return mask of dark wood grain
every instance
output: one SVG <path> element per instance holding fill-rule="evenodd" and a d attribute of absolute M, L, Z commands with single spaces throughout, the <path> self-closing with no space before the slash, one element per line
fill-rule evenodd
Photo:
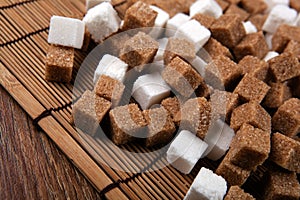
<path fill-rule="evenodd" d="M 5 90 L 0 85 L 0 199 L 99 199 L 99 195 L 89 182 L 47 136 L 45 133 L 39 131 L 33 126 L 32 121 L 28 116 Z"/>

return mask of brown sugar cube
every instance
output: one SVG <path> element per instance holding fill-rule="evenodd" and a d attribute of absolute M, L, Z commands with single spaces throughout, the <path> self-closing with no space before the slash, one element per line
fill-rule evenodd
<path fill-rule="evenodd" d="M 203 140 L 205 137 L 211 122 L 211 107 L 210 103 L 206 99 L 202 97 L 197 97 L 199 98 L 195 98 L 187 100 L 182 107 L 180 112 L 176 114 L 179 115 L 181 119 L 180 126 L 180 128 L 191 131 L 191 132 L 196 133 L 197 136 Z"/>
<path fill-rule="evenodd" d="M 220 89 L 221 90 L 225 88 L 227 89 L 232 88 L 233 88 L 240 78 L 241 76 L 241 71 L 237 64 L 231 60 L 227 57 L 223 56 L 220 56 L 214 59 L 206 66 L 205 71 L 205 81 L 210 85 L 216 89 Z"/>
<path fill-rule="evenodd" d="M 193 2 L 194 4 L 194 0 L 167 0 L 169 1 L 161 0 L 156 0 L 155 3 L 156 6 L 162 9 L 167 12 L 170 16 L 171 17 L 172 17 L 178 13 L 188 13 L 189 11 L 190 6 L 191 6 Z"/>
<path fill-rule="evenodd" d="M 152 9 L 150 8 L 149 4 L 147 4 L 141 1 L 137 1 L 137 2 L 127 9 L 124 18 L 124 23 L 122 27 L 122 30 L 134 29 L 137 28 L 150 27 L 154 26 L 155 20 L 157 16 L 158 13 Z"/>
<path fill-rule="evenodd" d="M 86 27 L 85 29 L 84 37 L 83 44 L 81 50 L 86 51 L 87 51 L 91 40 L 91 36 L 90 33 Z"/>
<path fill-rule="evenodd" d="M 241 60 L 244 56 L 250 55 L 260 58 L 258 59 L 263 59 L 268 52 L 269 50 L 268 46 L 265 40 L 264 36 L 262 32 L 259 32 L 255 33 L 247 34 L 242 40 L 234 49 L 234 53 L 236 57 L 237 60 Z"/>
<path fill-rule="evenodd" d="M 273 76 L 274 77 L 276 82 L 283 82 L 287 80 L 291 79 L 300 75 L 300 65 L 298 60 L 292 53 L 288 52 L 287 53 L 283 53 L 273 58 L 268 61 L 270 72 Z"/>
<path fill-rule="evenodd" d="M 258 31 L 262 31 L 262 29 L 263 25 L 266 20 L 268 16 L 267 14 L 254 14 L 256 15 L 252 15 L 249 19 L 250 23 L 251 21 L 254 26 L 255 24 L 255 28 L 256 27 Z"/>
<path fill-rule="evenodd" d="M 81 97 L 74 105 L 72 109 L 72 113 L 74 122 L 76 126 L 77 127 L 86 133 L 91 135 L 95 135 L 96 131 L 105 115 L 109 110 L 111 106 L 111 103 L 107 100 L 94 94 L 94 93 L 88 90 L 83 93 Z"/>
<path fill-rule="evenodd" d="M 118 14 L 119 17 L 123 20 L 127 10 L 130 6 L 128 2 L 124 2 L 124 3 L 119 4 L 115 6 L 114 7 L 114 8 Z"/>
<path fill-rule="evenodd" d="M 225 46 L 229 48 L 231 48 L 235 47 L 238 43 L 246 34 L 246 32 L 241 19 L 238 15 L 233 15 L 225 14 L 227 15 L 223 15 L 216 20 L 210 28 L 213 38 L 217 39 L 220 42 Z"/>
<path fill-rule="evenodd" d="M 177 97 L 171 97 L 164 99 L 161 103 L 161 104 L 169 113 L 172 118 L 176 117 L 175 116 L 180 110 L 181 105 L 180 102 Z"/>
<path fill-rule="evenodd" d="M 147 147 L 151 147 L 160 144 L 164 144 L 170 142 L 176 129 L 171 117 L 168 112 L 164 107 L 159 107 L 161 108 L 156 108 L 148 110 L 144 110 L 143 113 L 146 120 L 148 127 L 147 125 L 148 134 L 146 140 L 146 145 Z"/>
<path fill-rule="evenodd" d="M 164 63 L 165 65 L 169 64 L 174 57 L 178 56 L 182 58 L 183 59 L 188 60 L 186 61 L 193 60 L 196 56 L 196 54 L 195 49 L 193 44 L 187 40 L 178 38 L 169 38 L 164 53 L 163 58 L 164 56 Z"/>
<path fill-rule="evenodd" d="M 49 81 L 64 82 L 70 82 L 72 77 L 73 64 L 74 58 L 74 48 L 65 47 L 53 45 L 51 45 L 48 50 L 45 63 L 45 79 Z"/>
<path fill-rule="evenodd" d="M 299 12 L 300 12 L 300 1 L 298 0 L 290 0 L 290 7 L 293 8 Z"/>
<path fill-rule="evenodd" d="M 290 137 L 292 137 L 296 135 L 300 132 L 300 100 L 296 98 L 291 98 L 283 103 L 278 109 L 276 113 L 274 115 L 272 119 L 272 126 L 275 131 L 278 131 Z"/>
<path fill-rule="evenodd" d="M 249 170 L 247 170 L 235 165 L 230 161 L 231 155 L 231 151 L 229 148 L 229 150 L 220 164 L 216 170 L 216 174 L 220 175 L 221 176 L 226 180 L 229 185 L 234 186 L 234 185 L 238 186 L 242 186 L 246 181 L 250 175 L 251 171 Z"/>
<path fill-rule="evenodd" d="M 219 5 L 221 8 L 223 12 L 229 7 L 229 3 L 227 1 L 223 0 L 215 0 Z"/>
<path fill-rule="evenodd" d="M 267 111 L 259 104 L 254 102 L 250 102 L 240 106 L 233 110 L 231 117 L 230 123 L 230 127 L 234 129 L 236 131 L 243 125 L 241 124 L 247 123 L 257 128 L 259 128 L 270 133 L 271 133 L 271 118 Z"/>
<path fill-rule="evenodd" d="M 276 31 L 272 38 L 272 49 L 280 53 L 284 50 L 289 41 L 292 40 L 300 42 L 300 27 L 292 26 L 285 24 L 283 24 L 279 26 Z"/>
<path fill-rule="evenodd" d="M 262 13 L 268 8 L 268 5 L 263 1 L 265 0 L 251 0 L 253 1 L 245 0 L 241 0 L 241 5 L 243 8 L 244 9 L 249 13 L 253 14 Z"/>
<path fill-rule="evenodd" d="M 238 64 L 242 71 L 242 75 L 244 75 L 247 73 L 252 76 L 262 81 L 266 82 L 268 79 L 269 66 L 268 63 L 263 60 L 261 60 L 256 57 L 249 55 L 247 56 L 245 56 Z"/>
<path fill-rule="evenodd" d="M 224 56 L 225 56 L 231 59 L 233 58 L 231 53 L 228 48 L 224 46 L 219 42 L 215 39 L 211 37 L 208 41 L 203 47 L 211 58 L 214 59 L 221 55 Z M 208 61 L 208 59 L 205 60 Z"/>
<path fill-rule="evenodd" d="M 113 109 L 109 112 L 109 114 L 111 125 L 112 133 L 111 131 L 112 137 L 112 141 L 117 145 L 125 144 L 131 141 L 136 137 L 145 137 L 145 126 L 147 125 L 142 113 L 142 112 L 137 105 L 137 104 L 132 103 L 124 106 L 120 106 Z"/>
<path fill-rule="evenodd" d="M 95 93 L 101 97 L 106 99 L 112 102 L 112 107 L 114 107 L 118 105 L 122 97 L 125 87 L 123 83 L 117 80 L 105 75 L 101 75 L 98 80 L 95 86 Z"/>
<path fill-rule="evenodd" d="M 274 133 L 272 136 L 271 140 L 272 144 L 271 148 L 270 159 L 278 165 L 288 170 L 293 171 L 297 173 L 300 173 L 300 142 L 293 139 L 282 134 L 278 133 Z"/>
<path fill-rule="evenodd" d="M 268 157 L 270 150 L 271 146 L 270 137 L 270 133 L 254 127 L 247 124 L 243 124 L 236 134 L 231 144 L 231 162 L 236 165 L 244 169 L 251 170 L 256 170 L 257 166 L 261 165 Z"/>
<path fill-rule="evenodd" d="M 285 49 L 284 48 L 284 52 L 289 52 L 291 53 L 300 60 L 300 41 L 297 41 L 291 40 L 287 45 Z"/>
<path fill-rule="evenodd" d="M 267 84 L 260 80 L 248 74 L 246 74 L 237 86 L 234 91 L 234 93 L 238 94 L 241 100 L 245 102 L 252 101 L 259 103 L 263 100 L 270 88 Z"/>
<path fill-rule="evenodd" d="M 293 93 L 294 97 L 296 97 L 300 98 L 300 76 L 296 77 L 290 80 L 289 82 L 289 86 L 292 90 L 292 95 Z"/>
<path fill-rule="evenodd" d="M 281 83 L 279 82 L 275 83 L 271 82 L 270 84 L 269 82 L 270 87 L 271 87 L 266 96 L 263 103 L 266 107 L 271 108 L 277 108 L 282 105 L 285 101 L 292 97 L 292 92 L 290 88 L 287 83 L 288 82 Z"/>
<path fill-rule="evenodd" d="M 299 200 L 300 196 L 300 185 L 297 179 L 297 177 L 296 173 L 284 171 L 279 169 L 275 169 L 277 170 L 268 171 L 266 177 L 266 181 L 264 185 L 266 186 L 265 190 L 264 197 L 263 199 L 268 200 L 280 200 L 284 199 L 295 200 Z"/>
<path fill-rule="evenodd" d="M 214 23 L 215 19 L 214 17 L 207 15 L 199 13 L 198 13 L 191 18 L 197 20 L 200 24 L 209 29 L 212 24 Z"/>
<path fill-rule="evenodd" d="M 111 36 L 110 39 L 106 40 L 105 39 L 105 43 L 106 51 L 108 52 L 112 55 L 120 55 L 121 49 L 123 49 L 125 42 L 129 40 L 131 37 L 130 35 L 125 32 L 120 32 L 122 33 L 118 33 Z"/>
<path fill-rule="evenodd" d="M 245 21 L 249 18 L 250 14 L 246 11 L 234 4 L 231 4 L 227 9 L 225 12 L 225 14 L 235 14 L 239 16 L 240 16 L 240 17 L 242 21 Z"/>
<path fill-rule="evenodd" d="M 255 200 L 255 199 L 251 194 L 244 192 L 244 190 L 240 188 L 241 187 L 234 185 L 236 186 L 231 186 L 224 199 L 225 200 Z"/>
<path fill-rule="evenodd" d="M 125 62 L 132 68 L 138 66 L 139 70 L 141 70 L 145 64 L 146 64 L 152 61 L 158 50 L 159 46 L 158 42 L 157 42 L 152 38 L 148 35 L 142 32 L 139 32 L 139 33 L 133 36 L 133 37 L 126 41 L 120 53 L 120 58 Z"/>
<path fill-rule="evenodd" d="M 190 64 L 181 59 L 180 57 L 176 56 L 164 69 L 162 73 L 162 76 L 165 81 L 174 89 L 181 95 L 184 97 L 189 97 L 200 84 L 204 84 L 204 80 L 203 79 L 193 68 Z"/>

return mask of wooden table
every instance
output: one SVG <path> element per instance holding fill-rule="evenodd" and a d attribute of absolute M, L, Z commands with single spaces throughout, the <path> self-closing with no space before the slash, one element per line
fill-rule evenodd
<path fill-rule="evenodd" d="M 44 133 L 33 126 L 32 120 L 22 109 L 16 102 L 5 90 L 1 85 L 0 87 L 0 199 L 73 199 L 99 199 L 99 195 L 97 192 L 83 175 Z"/>

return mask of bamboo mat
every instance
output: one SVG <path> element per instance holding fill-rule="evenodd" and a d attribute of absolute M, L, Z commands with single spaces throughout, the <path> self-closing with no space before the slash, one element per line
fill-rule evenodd
<path fill-rule="evenodd" d="M 50 17 L 54 15 L 69 16 L 81 18 L 84 14 L 85 10 L 84 0 L 0 0 L 0 56 L 1 60 L 0 67 L 0 83 L 16 100 L 33 119 L 83 173 L 100 193 L 111 199 L 182 199 L 185 195 L 199 169 L 203 166 L 215 169 L 218 163 L 212 162 L 205 159 L 199 162 L 190 175 L 183 175 L 170 166 L 154 171 L 142 173 L 126 173 L 133 168 L 141 168 L 146 165 L 150 168 L 161 163 L 166 165 L 166 160 L 158 159 L 159 155 L 151 156 L 142 153 L 138 159 L 133 159 L 130 154 L 122 154 L 116 153 L 115 149 L 105 145 L 106 140 L 96 139 L 77 131 L 70 123 L 73 85 L 69 84 L 49 83 L 44 80 L 44 59 L 48 48 L 47 37 Z M 259 196 L 256 192 L 257 183 L 264 169 L 262 168 L 255 173 L 245 185 L 245 190 Z M 75 57 L 75 71 L 73 75 L 73 83 L 77 72 L 86 54 L 76 50 Z M 140 152 L 144 153 L 149 151 L 141 146 L 135 145 L 125 145 L 123 148 L 131 152 Z M 118 165 L 122 170 L 118 170 L 108 167 L 105 163 Z M 115 0 L 115 6 L 122 5 L 123 0 Z M 87 76 L 91 76 L 94 71 L 87 71 Z M 83 88 L 91 87 L 84 84 Z"/>

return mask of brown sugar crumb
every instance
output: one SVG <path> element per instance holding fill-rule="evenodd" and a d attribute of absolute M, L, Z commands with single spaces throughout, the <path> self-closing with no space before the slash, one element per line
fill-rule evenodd
<path fill-rule="evenodd" d="M 300 60 L 300 41 L 297 41 L 291 40 L 287 45 L 285 49 L 284 48 L 284 52 L 289 52 L 291 53 Z"/>
<path fill-rule="evenodd" d="M 74 48 L 65 47 L 53 45 L 51 45 L 48 50 L 45 62 L 45 79 L 49 81 L 64 82 L 70 82 L 72 77 L 73 64 L 74 58 Z"/>
<path fill-rule="evenodd" d="M 233 140 L 231 144 L 231 162 L 236 165 L 244 169 L 251 170 L 256 170 L 257 166 L 261 165 L 268 157 L 270 150 L 271 146 L 270 141 L 270 133 L 254 127 L 248 124 L 243 124 L 237 133 Z"/>
<path fill-rule="evenodd" d="M 73 119 L 76 126 L 77 127 L 86 133 L 91 135 L 95 135 L 96 131 L 105 115 L 109 110 L 111 106 L 111 103 L 107 100 L 94 94 L 94 93 L 88 90 L 83 93 L 81 97 L 74 105 L 72 111 Z"/>
<path fill-rule="evenodd" d="M 207 15 L 199 13 L 198 13 L 191 18 L 197 20 L 200 24 L 209 29 L 212 24 L 214 23 L 215 19 L 214 17 Z"/>
<path fill-rule="evenodd" d="M 293 139 L 282 134 L 278 133 L 274 133 L 271 140 L 272 144 L 271 148 L 270 159 L 278 165 L 288 170 L 296 172 L 296 173 L 300 173 L 300 142 Z"/>
<path fill-rule="evenodd" d="M 177 97 L 171 97 L 164 99 L 161 103 L 161 104 L 169 113 L 172 118 L 174 118 L 176 114 L 180 111 L 180 103 Z"/>
<path fill-rule="evenodd" d="M 196 134 L 199 138 L 204 139 L 208 130 L 211 120 L 211 107 L 210 103 L 206 99 L 202 97 L 198 97 L 198 98 L 189 99 L 189 100 L 185 102 L 181 109 L 181 110 L 177 115 L 181 116 L 180 128 L 188 130 Z"/>
<path fill-rule="evenodd" d="M 225 46 L 229 48 L 231 48 L 235 47 L 238 43 L 246 34 L 246 32 L 241 19 L 238 15 L 233 15 L 225 14 L 227 15 L 223 15 L 216 20 L 210 28 L 213 38 L 217 39 L 220 42 Z"/>
<path fill-rule="evenodd" d="M 196 54 L 195 49 L 193 44 L 187 40 L 178 38 L 169 38 L 166 47 L 164 54 L 164 63 L 165 65 L 169 64 L 174 57 L 178 56 L 182 58 L 183 59 L 188 60 L 186 61 L 193 60 L 196 56 Z"/>
<path fill-rule="evenodd" d="M 145 126 L 147 125 L 142 113 L 142 112 L 137 105 L 137 104 L 132 103 L 124 106 L 117 107 L 113 109 L 109 112 L 109 114 L 111 125 L 112 133 L 111 131 L 112 137 L 112 141 L 117 145 L 125 144 L 135 139 L 133 138 L 136 137 L 145 137 Z"/>
<path fill-rule="evenodd" d="M 287 52 L 287 53 L 280 54 L 280 55 L 273 58 L 268 61 L 270 69 L 270 73 L 271 73 L 277 82 L 283 82 L 287 80 L 291 79 L 300 75 L 300 64 L 297 58 L 291 53 Z"/>
<path fill-rule="evenodd" d="M 165 81 L 174 89 L 181 95 L 184 97 L 189 97 L 200 84 L 204 84 L 204 80 L 203 79 L 193 68 L 190 64 L 181 59 L 180 57 L 176 56 L 164 69 L 162 73 L 162 76 Z"/>
<path fill-rule="evenodd" d="M 293 8 L 299 12 L 300 12 L 300 1 L 298 0 L 290 0 L 290 7 Z"/>
<path fill-rule="evenodd" d="M 124 84 L 117 80 L 105 75 L 101 75 L 98 80 L 95 86 L 95 93 L 101 97 L 106 99 L 112 102 L 112 107 L 114 107 L 118 105 L 121 99 L 125 88 Z"/>
<path fill-rule="evenodd" d="M 242 21 L 245 21 L 249 18 L 250 14 L 246 11 L 234 4 L 231 4 L 227 9 L 225 12 L 225 14 L 235 14 L 239 16 L 240 16 L 240 17 Z"/>
<path fill-rule="evenodd" d="M 150 27 L 154 26 L 155 20 L 156 18 L 158 13 L 152 9 L 150 8 L 149 4 L 147 4 L 141 1 L 137 1 L 137 2 L 127 9 L 124 18 L 124 23 L 122 27 L 122 30 L 126 30 L 130 29 L 146 27 Z"/>
<path fill-rule="evenodd" d="M 147 147 L 151 147 L 159 144 L 163 144 L 167 143 L 171 141 L 173 137 L 173 134 L 176 130 L 175 126 L 168 112 L 164 107 L 159 107 L 161 108 L 157 108 L 148 110 L 144 110 L 143 113 L 146 120 L 148 127 L 147 125 L 148 134 L 146 140 L 146 145 Z"/>
<path fill-rule="evenodd" d="M 251 21 L 254 26 L 255 24 L 255 28 L 256 27 L 258 31 L 262 31 L 262 29 L 263 25 L 266 20 L 268 16 L 267 14 L 254 14 L 256 15 L 252 15 L 249 19 L 250 23 Z"/>
<path fill-rule="evenodd" d="M 242 71 L 242 75 L 244 75 L 247 73 L 252 76 L 262 81 L 266 82 L 268 79 L 268 75 L 269 67 L 268 63 L 263 60 L 261 60 L 256 57 L 249 55 L 247 56 L 245 56 L 238 64 Z"/>
<path fill-rule="evenodd" d="M 278 131 L 290 137 L 292 137 L 296 135 L 300 132 L 300 100 L 296 98 L 291 98 L 283 103 L 278 109 L 276 113 L 274 115 L 272 119 L 272 126 L 275 131 Z"/>
<path fill-rule="evenodd" d="M 286 81 L 282 83 L 278 82 L 276 83 L 270 82 L 269 84 L 271 88 L 268 92 L 264 100 L 264 105 L 269 108 L 277 108 L 282 105 L 285 101 L 292 97 L 292 92 Z"/>
<path fill-rule="evenodd" d="M 214 59 L 206 66 L 205 71 L 205 81 L 210 85 L 216 89 L 220 89 L 220 90 L 224 89 L 225 86 L 226 89 L 233 88 L 234 88 L 235 85 L 239 80 L 241 76 L 241 70 L 236 63 L 231 60 L 227 57 L 223 56 L 220 56 Z"/>
<path fill-rule="evenodd" d="M 246 74 L 237 86 L 234 91 L 234 93 L 238 94 L 241 100 L 245 102 L 252 101 L 259 103 L 263 100 L 270 88 L 267 84 L 260 80 L 248 74 Z"/>
<path fill-rule="evenodd" d="M 285 24 L 283 24 L 279 26 L 276 31 L 272 38 L 272 46 L 273 50 L 278 52 L 281 53 L 285 48 L 288 43 L 292 40 L 300 42 L 300 27 L 292 26 Z"/>
<path fill-rule="evenodd" d="M 264 36 L 262 32 L 259 32 L 255 33 L 247 34 L 242 40 L 234 49 L 234 53 L 236 57 L 237 60 L 241 60 L 244 56 L 251 55 L 259 58 L 260 59 L 264 58 L 265 56 L 268 52 L 269 51 L 268 46 L 265 40 Z"/>
<path fill-rule="evenodd" d="M 141 70 L 145 64 L 146 64 L 152 61 L 158 50 L 159 46 L 158 42 L 157 42 L 152 38 L 148 35 L 142 32 L 139 32 L 131 38 L 125 42 L 125 43 L 120 53 L 120 58 L 125 62 L 132 68 L 138 66 L 139 70 Z"/>
<path fill-rule="evenodd" d="M 246 0 L 242 0 L 241 2 L 241 6 L 249 13 L 253 14 L 262 13 L 266 10 L 268 6 L 264 1 L 265 0 L 251 0 L 253 1 Z"/>
<path fill-rule="evenodd" d="M 223 0 L 215 0 L 219 5 L 221 8 L 223 12 L 229 7 L 229 3 L 227 1 Z"/>
<path fill-rule="evenodd" d="M 241 124 L 247 123 L 255 127 L 255 128 L 259 128 L 270 133 L 271 133 L 271 118 L 267 111 L 259 104 L 254 102 L 250 102 L 240 106 L 233 110 L 231 117 L 230 123 L 230 127 L 234 129 L 236 131 L 243 125 Z"/>
<path fill-rule="evenodd" d="M 215 39 L 211 37 L 208 41 L 203 47 L 211 58 L 213 59 L 218 57 L 219 56 L 225 56 L 231 59 L 233 59 L 232 55 L 228 48 L 224 46 L 219 42 Z"/>
<path fill-rule="evenodd" d="M 238 186 L 231 186 L 224 199 L 225 200 L 255 200 L 255 198 L 253 196 L 248 193 L 244 192 L 245 191 Z"/>

